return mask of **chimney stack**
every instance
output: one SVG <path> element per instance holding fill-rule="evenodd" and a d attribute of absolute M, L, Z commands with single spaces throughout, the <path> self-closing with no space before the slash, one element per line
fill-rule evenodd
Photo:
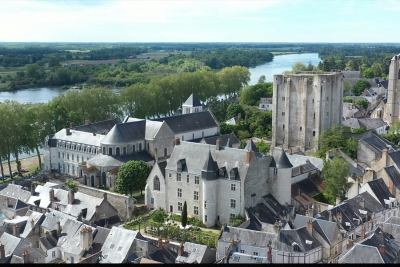
<path fill-rule="evenodd" d="M 246 158 L 246 164 L 250 164 L 250 161 L 252 156 L 251 152 L 252 153 L 251 151 L 247 151 Z"/>
<path fill-rule="evenodd" d="M 386 252 L 385 245 L 380 245 L 379 250 L 380 253 L 384 255 Z"/>
<path fill-rule="evenodd" d="M 29 254 L 27 250 L 24 250 L 22 256 L 23 256 L 23 260 L 24 264 L 30 263 L 29 256 Z"/>
<path fill-rule="evenodd" d="M 93 241 L 92 228 L 90 227 L 83 227 L 80 232 L 80 240 L 81 248 L 85 250 L 86 251 L 88 251 L 92 245 Z"/>
<path fill-rule="evenodd" d="M 181 242 L 179 247 L 178 254 L 180 256 L 182 256 L 184 251 L 184 249 L 183 242 Z"/>
<path fill-rule="evenodd" d="M 57 221 L 56 232 L 57 230 L 57 235 L 58 237 L 61 233 L 62 228 L 61 230 L 61 228 L 60 221 Z"/>
<path fill-rule="evenodd" d="M 51 188 L 49 191 L 49 197 L 50 201 L 54 201 L 54 190 Z"/>
<path fill-rule="evenodd" d="M 373 222 L 375 221 L 371 218 L 369 222 L 370 226 L 370 229 L 372 232 L 374 224 Z"/>
<path fill-rule="evenodd" d="M 103 193 L 103 199 L 107 201 L 107 193 Z"/>
<path fill-rule="evenodd" d="M 340 204 L 341 200 L 340 196 L 337 196 L 336 199 L 336 206 Z"/>
<path fill-rule="evenodd" d="M 95 215 L 96 221 L 99 221 L 100 217 L 99 219 L 100 215 L 100 206 L 96 205 L 95 208 Z"/>
<path fill-rule="evenodd" d="M 339 211 L 337 214 L 337 218 L 339 223 L 341 224 L 342 222 L 342 213 Z"/>
<path fill-rule="evenodd" d="M 97 133 L 93 132 L 93 136 L 96 136 L 96 134 Z"/>
<path fill-rule="evenodd" d="M 34 229 L 35 223 L 33 219 L 32 218 L 30 222 L 31 224 L 31 228 Z"/>
<path fill-rule="evenodd" d="M 0 243 L 0 260 L 4 260 L 5 258 L 5 249 L 4 245 Z"/>
<path fill-rule="evenodd" d="M 268 260 L 272 263 L 272 252 L 271 245 L 269 245 L 268 248 L 268 252 L 267 256 Z"/>
<path fill-rule="evenodd" d="M 310 219 L 307 223 L 307 229 L 310 234 L 311 236 L 312 234 L 312 227 L 313 229 L 312 219 Z"/>
<path fill-rule="evenodd" d="M 218 138 L 216 141 L 216 146 L 215 148 L 218 152 L 220 150 L 221 140 L 221 138 Z"/>
<path fill-rule="evenodd" d="M 292 155 L 292 148 L 290 148 L 289 151 L 289 155 Z"/>
<path fill-rule="evenodd" d="M 332 221 L 332 212 L 330 211 L 328 211 L 329 217 L 329 221 L 333 222 Z"/>
<path fill-rule="evenodd" d="M 66 128 L 66 135 L 71 135 L 70 128 Z"/>
<path fill-rule="evenodd" d="M 50 236 L 50 235 L 49 231 L 46 231 L 45 233 L 45 237 L 47 240 Z"/>
<path fill-rule="evenodd" d="M 35 185 L 33 182 L 31 185 L 31 196 L 34 196 L 35 192 Z"/>
<path fill-rule="evenodd" d="M 162 238 L 163 237 L 159 236 L 158 241 L 158 248 L 161 249 L 162 249 L 163 245 L 162 242 Z"/>
<path fill-rule="evenodd" d="M 360 201 L 360 205 L 362 209 L 365 209 L 365 202 L 364 198 L 361 198 Z"/>
<path fill-rule="evenodd" d="M 361 239 L 364 240 L 365 238 L 365 234 L 366 230 L 364 224 L 361 229 Z"/>
<path fill-rule="evenodd" d="M 74 126 L 74 122 L 70 122 L 70 128 L 73 128 Z"/>
<path fill-rule="evenodd" d="M 88 125 L 90 122 L 90 120 L 88 119 L 85 120 L 85 125 Z"/>
<path fill-rule="evenodd" d="M 82 221 L 82 212 L 80 212 L 77 217 L 77 221 Z"/>
<path fill-rule="evenodd" d="M 384 163 L 384 167 L 385 167 L 389 166 L 387 164 L 387 157 L 388 149 L 383 149 L 382 152 L 382 160 Z"/>
<path fill-rule="evenodd" d="M 16 224 L 12 227 L 13 233 L 13 234 L 15 237 L 19 237 L 20 232 L 18 224 Z"/>
<path fill-rule="evenodd" d="M 348 240 L 347 249 L 351 249 L 349 248 L 353 247 L 354 243 L 354 241 L 350 239 Z"/>
<path fill-rule="evenodd" d="M 175 139 L 175 145 L 179 145 L 180 143 L 180 139 L 181 138 L 177 137 Z"/>
<path fill-rule="evenodd" d="M 9 199 L 7 196 L 5 199 L 5 207 L 9 207 Z"/>
<path fill-rule="evenodd" d="M 301 164 L 299 167 L 299 173 L 301 174 L 303 170 L 303 166 Z"/>

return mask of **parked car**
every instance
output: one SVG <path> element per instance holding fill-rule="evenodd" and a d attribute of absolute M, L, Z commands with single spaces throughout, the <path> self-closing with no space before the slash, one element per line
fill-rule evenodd
<path fill-rule="evenodd" d="M 16 172 L 11 173 L 14 175 L 12 176 L 18 175 L 20 173 Z"/>
<path fill-rule="evenodd" d="M 11 177 L 10 173 L 8 173 L 4 175 L 7 179 L 8 178 Z"/>
<path fill-rule="evenodd" d="M 21 168 L 20 171 L 22 173 L 29 172 L 29 170 L 25 168 Z"/>

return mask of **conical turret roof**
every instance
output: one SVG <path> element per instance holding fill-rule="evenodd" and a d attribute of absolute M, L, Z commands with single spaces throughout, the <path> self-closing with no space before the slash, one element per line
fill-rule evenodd
<path fill-rule="evenodd" d="M 183 104 L 184 105 L 192 106 L 193 107 L 202 106 L 202 105 L 195 95 L 192 93 L 189 97 Z"/>
<path fill-rule="evenodd" d="M 273 162 L 271 163 L 271 167 L 275 167 L 279 169 L 286 168 L 292 168 L 293 166 L 287 156 L 285 152 L 282 148 L 278 147 L 275 147 L 273 154 L 273 158 L 274 158 Z"/>

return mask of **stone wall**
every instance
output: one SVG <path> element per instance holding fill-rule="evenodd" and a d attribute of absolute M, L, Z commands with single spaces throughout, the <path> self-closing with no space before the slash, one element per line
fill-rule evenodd
<path fill-rule="evenodd" d="M 95 197 L 102 198 L 104 193 L 107 193 L 107 199 L 109 203 L 117 209 L 119 217 L 126 222 L 127 218 L 127 206 L 128 204 L 129 214 L 130 214 L 129 218 L 132 218 L 133 214 L 134 206 L 131 198 L 128 196 L 123 195 L 91 187 L 80 184 L 78 186 L 78 191 L 85 194 Z"/>

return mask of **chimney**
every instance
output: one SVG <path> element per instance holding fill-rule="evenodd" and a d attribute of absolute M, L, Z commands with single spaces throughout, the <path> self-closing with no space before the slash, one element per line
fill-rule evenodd
<path fill-rule="evenodd" d="M 330 211 L 328 211 L 329 217 L 329 221 L 333 222 L 332 221 L 332 212 Z"/>
<path fill-rule="evenodd" d="M 103 199 L 107 201 L 107 193 L 103 193 Z"/>
<path fill-rule="evenodd" d="M 272 263 L 272 252 L 271 245 L 269 245 L 268 248 L 268 252 L 267 256 L 268 260 Z"/>
<path fill-rule="evenodd" d="M 361 198 L 360 201 L 360 205 L 362 209 L 365 209 L 365 202 L 364 198 Z"/>
<path fill-rule="evenodd" d="M 390 178 L 389 180 L 389 190 L 391 194 L 396 195 L 395 190 L 394 184 L 392 180 Z"/>
<path fill-rule="evenodd" d="M 32 218 L 30 224 L 31 222 L 31 228 L 33 229 L 35 225 L 35 223 L 33 219 Z"/>
<path fill-rule="evenodd" d="M 27 250 L 24 250 L 22 256 L 23 256 L 23 260 L 24 264 L 30 263 L 29 258 L 29 254 Z"/>
<path fill-rule="evenodd" d="M 215 148 L 218 152 L 220 149 L 221 137 L 220 139 L 219 137 L 216 141 L 216 146 Z"/>
<path fill-rule="evenodd" d="M 82 212 L 80 212 L 77 217 L 77 221 L 82 221 L 82 215 L 83 217 Z"/>
<path fill-rule="evenodd" d="M 45 233 L 45 237 L 47 240 L 50 236 L 50 235 L 49 231 L 46 231 Z"/>
<path fill-rule="evenodd" d="M 179 247 L 178 254 L 180 256 L 182 256 L 184 252 L 184 249 L 183 242 L 181 242 Z"/>
<path fill-rule="evenodd" d="M 181 138 L 177 137 L 175 139 L 175 145 L 179 145 L 180 143 L 180 139 Z"/>
<path fill-rule="evenodd" d="M 13 234 L 15 237 L 19 237 L 20 232 L 18 224 L 16 224 L 12 227 L 13 233 Z"/>
<path fill-rule="evenodd" d="M 312 217 L 314 216 L 314 212 L 313 208 L 310 208 L 308 211 L 309 215 L 307 216 Z"/>
<path fill-rule="evenodd" d="M 70 122 L 70 128 L 73 128 L 74 126 L 74 122 Z"/>
<path fill-rule="evenodd" d="M 66 135 L 71 135 L 70 128 L 66 128 Z"/>
<path fill-rule="evenodd" d="M 9 207 L 10 203 L 9 205 L 9 199 L 7 196 L 5 199 L 5 207 Z"/>
<path fill-rule="evenodd" d="M 61 230 L 61 228 L 60 221 L 57 221 L 56 232 L 57 230 L 57 235 L 58 237 L 61 233 L 62 228 Z"/>
<path fill-rule="evenodd" d="M 170 248 L 171 244 L 169 243 L 169 239 L 166 239 L 165 242 L 165 247 L 166 249 Z"/>
<path fill-rule="evenodd" d="M 87 251 L 91 248 L 93 241 L 92 228 L 90 227 L 83 227 L 80 232 L 80 240 L 81 248 Z"/>
<path fill-rule="evenodd" d="M 5 258 L 5 249 L 4 245 L 0 243 L 0 260 L 4 260 Z"/>
<path fill-rule="evenodd" d="M 364 224 L 361 229 L 361 240 L 364 240 L 365 238 L 365 234 L 366 230 Z"/>
<path fill-rule="evenodd" d="M 367 96 L 367 89 L 364 89 L 364 91 L 363 95 L 366 96 Z"/>
<path fill-rule="evenodd" d="M 347 249 L 349 249 L 354 246 L 354 241 L 350 239 L 348 239 Z"/>
<path fill-rule="evenodd" d="M 312 230 L 313 226 L 311 218 L 307 223 L 307 229 L 310 235 L 312 235 Z"/>
<path fill-rule="evenodd" d="M 69 190 L 68 195 L 68 204 L 73 204 L 74 200 L 74 192 L 71 190 Z"/>
<path fill-rule="evenodd" d="M 306 163 L 309 163 L 311 161 L 308 159 L 307 158 Z"/>
<path fill-rule="evenodd" d="M 158 241 L 158 248 L 161 249 L 162 249 L 163 245 L 162 247 L 163 244 L 162 243 L 162 238 L 163 237 L 159 236 Z"/>
<path fill-rule="evenodd" d="M 90 122 L 90 120 L 88 119 L 85 120 L 85 125 L 88 125 Z"/>
<path fill-rule="evenodd" d="M 93 136 L 96 136 L 96 134 L 97 133 L 93 132 Z"/>
<path fill-rule="evenodd" d="M 370 229 L 372 232 L 374 224 L 373 222 L 375 221 L 371 218 L 369 222 L 370 224 Z"/>
<path fill-rule="evenodd" d="M 33 182 L 31 185 L 31 196 L 34 196 L 35 192 L 35 185 Z"/>
<path fill-rule="evenodd" d="M 99 221 L 100 217 L 99 219 L 100 215 L 100 206 L 96 205 L 95 208 L 95 215 L 96 221 Z"/>
<path fill-rule="evenodd" d="M 301 174 L 303 170 L 303 166 L 301 164 L 299 167 L 299 173 Z"/>
<path fill-rule="evenodd" d="M 111 113 L 109 117 L 111 121 L 113 118 L 114 120 L 114 115 Z"/>
<path fill-rule="evenodd" d="M 386 252 L 385 245 L 380 245 L 379 250 L 380 253 L 384 255 Z"/>
<path fill-rule="evenodd" d="M 252 152 L 251 151 L 247 151 L 246 158 L 246 164 L 249 164 L 251 159 L 252 153 L 251 155 Z"/>
<path fill-rule="evenodd" d="M 359 187 L 360 179 L 361 178 L 357 177 L 355 179 L 355 188 L 356 192 L 355 192 L 357 196 L 359 193 Z"/>
<path fill-rule="evenodd" d="M 383 149 L 382 152 L 382 160 L 384 164 L 384 167 L 387 167 L 387 157 L 388 149 Z"/>
<path fill-rule="evenodd" d="M 292 155 L 292 148 L 290 148 L 289 151 L 289 155 Z"/>
<path fill-rule="evenodd" d="M 51 189 L 49 191 L 49 197 L 50 201 L 54 201 L 54 191 L 55 190 Z"/>
<path fill-rule="evenodd" d="M 342 223 L 342 213 L 339 211 L 337 214 L 337 219 L 340 224 Z"/>
<path fill-rule="evenodd" d="M 341 201 L 341 200 L 340 196 L 338 196 L 336 197 L 336 201 L 335 205 L 339 205 Z"/>

